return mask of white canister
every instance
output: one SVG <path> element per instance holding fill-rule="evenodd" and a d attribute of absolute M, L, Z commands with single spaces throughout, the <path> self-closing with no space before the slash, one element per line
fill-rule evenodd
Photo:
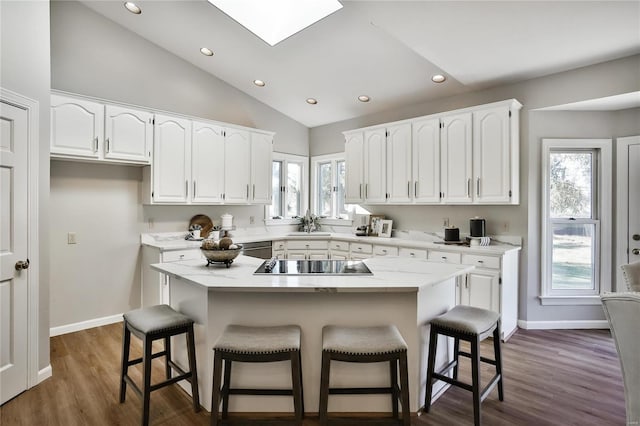
<path fill-rule="evenodd" d="M 227 213 L 226 213 L 221 216 L 221 228 L 224 230 L 228 230 L 232 229 L 232 224 L 233 216 Z"/>

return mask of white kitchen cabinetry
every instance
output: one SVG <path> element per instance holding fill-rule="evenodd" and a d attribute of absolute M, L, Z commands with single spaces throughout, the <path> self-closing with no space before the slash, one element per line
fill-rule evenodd
<path fill-rule="evenodd" d="M 156 115 L 154 129 L 154 161 L 152 171 L 152 198 L 154 203 L 186 203 L 190 201 L 191 159 L 191 121 L 176 117 L 161 115 Z"/>
<path fill-rule="evenodd" d="M 393 246 L 379 245 L 374 245 L 373 248 L 373 254 L 375 257 L 386 256 L 398 256 L 398 248 Z"/>
<path fill-rule="evenodd" d="M 329 242 L 330 259 L 335 260 L 350 260 L 349 247 L 349 242 L 345 241 L 337 241 L 333 240 Z"/>
<path fill-rule="evenodd" d="M 191 169 L 192 193 L 191 202 L 209 204 L 221 203 L 223 199 L 225 181 L 224 170 L 225 146 L 224 129 L 220 126 L 204 122 L 192 121 L 192 130 Z"/>
<path fill-rule="evenodd" d="M 198 259 L 202 257 L 201 252 L 199 248 L 175 250 L 162 250 L 158 248 L 144 245 L 142 248 L 142 275 L 141 304 L 142 308 L 160 304 L 169 304 L 169 277 L 150 268 L 150 265 L 155 263 L 172 262 L 186 260 Z"/>
<path fill-rule="evenodd" d="M 355 204 L 364 202 L 364 136 L 362 132 L 353 132 L 351 133 L 345 133 L 345 160 L 348 167 L 346 167 L 345 186 L 345 202 Z"/>
<path fill-rule="evenodd" d="M 500 312 L 500 274 L 490 270 L 478 269 L 466 275 L 463 286 L 460 290 L 460 304 L 472 306 L 491 310 L 496 312 Z"/>
<path fill-rule="evenodd" d="M 445 203 L 472 203 L 472 197 L 471 189 L 472 169 L 472 113 L 466 113 L 442 117 L 441 150 L 441 182 L 442 198 Z"/>
<path fill-rule="evenodd" d="M 414 190 L 413 198 L 416 203 L 440 203 L 441 199 L 440 182 L 440 120 L 437 118 L 416 119 L 412 124 L 412 160 L 413 192 Z"/>
<path fill-rule="evenodd" d="M 352 242 L 350 245 L 350 260 L 361 260 L 373 257 L 373 245 L 367 243 Z"/>
<path fill-rule="evenodd" d="M 386 131 L 383 127 L 378 129 L 368 130 L 364 132 L 364 152 L 365 156 L 364 163 L 364 176 L 365 188 L 364 193 L 365 203 L 369 204 L 380 203 L 385 203 L 387 198 L 386 185 Z"/>
<path fill-rule="evenodd" d="M 253 204 L 270 204 L 272 199 L 271 192 L 272 186 L 271 182 L 272 172 L 272 156 L 273 134 L 267 133 L 251 132 L 251 195 L 250 202 Z"/>
<path fill-rule="evenodd" d="M 300 260 L 309 259 L 314 260 L 329 259 L 329 244 L 327 240 L 288 240 L 286 252 L 287 259 L 296 260 Z"/>
<path fill-rule="evenodd" d="M 286 259 L 286 242 L 284 241 L 273 241 L 272 248 L 272 257 L 274 257 L 278 259 Z"/>
<path fill-rule="evenodd" d="M 228 203 L 248 203 L 249 199 L 249 191 L 251 171 L 251 164 L 250 160 L 251 150 L 251 143 L 250 134 L 248 131 L 236 129 L 227 129 L 225 132 L 225 187 L 224 200 Z"/>
<path fill-rule="evenodd" d="M 387 127 L 386 152 L 386 175 L 387 203 L 409 203 L 412 199 L 412 191 L 414 191 L 412 172 L 412 134 L 411 123 L 404 123 Z"/>
<path fill-rule="evenodd" d="M 153 132 L 152 122 L 153 113 L 71 97 L 52 94 L 51 99 L 51 158 L 138 164 L 142 165 L 150 163 Z"/>
<path fill-rule="evenodd" d="M 427 250 L 425 249 L 420 249 L 405 247 L 399 247 L 398 256 L 403 257 L 409 257 L 413 258 L 426 259 L 427 257 Z"/>

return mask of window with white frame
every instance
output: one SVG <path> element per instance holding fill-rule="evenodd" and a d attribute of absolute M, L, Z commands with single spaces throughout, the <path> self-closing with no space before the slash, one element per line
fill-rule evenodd
<path fill-rule="evenodd" d="M 286 154 L 274 152 L 272 163 L 272 202 L 268 209 L 268 218 L 291 218 L 297 216 L 302 216 L 306 213 L 307 205 L 307 186 L 308 176 L 307 165 L 308 161 L 307 157 L 290 154 Z"/>
<path fill-rule="evenodd" d="M 343 154 L 331 154 L 320 156 L 312 157 L 312 210 L 314 214 L 325 217 L 334 218 L 348 218 L 348 212 L 345 203 L 345 160 Z"/>
<path fill-rule="evenodd" d="M 542 299 L 549 298 L 565 299 L 596 296 L 610 288 L 611 216 L 611 140 L 579 139 L 543 139 L 543 218 L 542 259 Z"/>

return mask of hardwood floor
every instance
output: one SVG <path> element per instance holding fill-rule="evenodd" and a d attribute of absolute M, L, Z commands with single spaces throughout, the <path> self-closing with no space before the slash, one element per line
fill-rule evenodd
<path fill-rule="evenodd" d="M 505 402 L 498 401 L 496 389 L 482 404 L 482 417 L 484 425 L 625 425 L 623 385 L 616 350 L 609 332 L 605 330 L 576 330 L 534 331 L 520 330 L 502 347 L 505 379 Z M 133 392 L 128 392 L 126 403 L 118 404 L 121 339 L 121 323 L 51 338 L 52 377 L 0 407 L 0 426 L 139 425 L 141 417 L 141 401 Z M 189 397 L 176 385 L 153 392 L 151 399 L 151 425 L 209 425 L 209 414 L 203 410 L 197 414 L 192 411 Z M 451 387 L 433 406 L 430 413 L 412 419 L 413 426 L 442 425 L 471 425 L 473 421 L 471 394 L 463 390 Z M 154 377 L 160 379 L 163 373 L 162 363 L 155 361 Z M 131 356 L 139 356 L 142 347 L 135 338 Z M 310 414 L 304 426 L 318 426 L 317 418 Z M 464 362 L 459 377 L 467 379 L 470 367 Z M 483 354 L 492 354 L 486 340 L 483 345 Z M 132 375 L 137 382 L 140 378 L 138 370 Z M 482 377 L 490 378 L 488 367 Z"/>

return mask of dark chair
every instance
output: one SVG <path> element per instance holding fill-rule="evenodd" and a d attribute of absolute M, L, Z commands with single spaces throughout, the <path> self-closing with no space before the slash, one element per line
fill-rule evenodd
<path fill-rule="evenodd" d="M 292 421 L 297 425 L 302 426 L 304 412 L 301 361 L 300 346 L 301 334 L 300 327 L 294 325 L 265 327 L 253 327 L 237 325 L 228 325 L 225 330 L 214 346 L 214 363 L 211 411 L 211 426 L 219 425 L 219 406 L 222 401 L 222 420 L 228 420 L 229 395 L 284 395 L 293 397 L 295 417 Z M 233 361 L 256 363 L 275 362 L 289 360 L 291 364 L 292 389 L 259 389 L 231 388 L 231 373 Z M 221 388 L 223 360 L 224 362 L 224 381 Z"/>
<path fill-rule="evenodd" d="M 329 325 L 323 328 L 323 345 L 319 410 L 320 426 L 326 426 L 330 420 L 327 413 L 329 395 L 360 394 L 390 394 L 392 406 L 394 423 L 400 423 L 406 426 L 410 425 L 408 376 L 407 355 L 407 345 L 397 328 L 393 325 L 369 327 L 346 327 Z M 390 387 L 367 388 L 363 387 L 351 388 L 331 388 L 329 383 L 331 361 L 338 361 L 356 363 L 366 363 L 389 362 Z M 401 402 L 402 412 L 402 419 L 400 419 L 398 409 L 398 398 Z M 398 366 L 400 375 L 400 386 L 398 386 Z M 349 423 L 356 422 L 350 418 Z"/>
<path fill-rule="evenodd" d="M 142 425 L 147 426 L 149 422 L 150 393 L 158 389 L 182 380 L 187 380 L 191 383 L 194 411 L 200 411 L 195 352 L 193 320 L 165 305 L 158 305 L 132 311 L 124 314 L 123 335 L 122 362 L 120 385 L 120 403 L 125 402 L 127 383 L 143 399 L 143 406 Z M 171 360 L 171 336 L 186 334 L 189 365 L 189 371 L 185 372 Z M 151 385 L 151 369 L 152 359 L 165 356 L 165 364 L 166 380 L 160 383 Z M 143 342 L 143 357 L 129 360 L 130 338 L 132 333 Z M 128 368 L 139 363 L 143 363 L 143 381 L 141 389 L 132 381 L 128 374 Z M 153 341 L 164 338 L 164 350 L 153 355 L 152 350 Z M 177 376 L 171 377 L 171 369 L 178 372 Z"/>
<path fill-rule="evenodd" d="M 440 380 L 469 391 L 473 393 L 474 423 L 477 426 L 481 425 L 481 416 L 480 405 L 497 383 L 499 400 L 503 402 L 503 388 L 500 337 L 500 315 L 493 311 L 470 306 L 457 305 L 446 313 L 430 321 L 430 338 L 424 411 L 429 413 L 431 404 L 433 379 Z M 454 338 L 454 359 L 438 372 L 434 372 L 438 335 L 444 335 Z M 458 381 L 458 364 L 460 355 L 470 358 L 472 369 L 472 385 Z M 495 366 L 495 374 L 484 389 L 480 390 L 480 362 L 484 362 Z M 480 356 L 480 342 L 491 335 L 493 336 L 494 360 Z M 460 351 L 460 340 L 470 342 L 470 353 Z M 453 369 L 452 377 L 444 375 Z"/>

